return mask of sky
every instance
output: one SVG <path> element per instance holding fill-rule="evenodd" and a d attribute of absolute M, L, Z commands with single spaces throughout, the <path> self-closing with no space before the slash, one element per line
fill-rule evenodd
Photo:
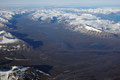
<path fill-rule="evenodd" d="M 7 7 L 12 6 L 74 6 L 72 7 L 76 6 L 80 7 L 83 6 L 81 7 L 90 6 L 119 6 L 120 4 L 120 0 L 0 0 L 0 8 L 2 6 L 6 7 L 9 6 Z"/>

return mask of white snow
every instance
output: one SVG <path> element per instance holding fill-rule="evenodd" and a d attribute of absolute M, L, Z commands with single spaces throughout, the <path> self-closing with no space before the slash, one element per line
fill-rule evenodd
<path fill-rule="evenodd" d="M 24 75 L 24 73 L 28 68 L 29 67 L 25 67 L 21 69 L 17 66 L 12 66 L 12 69 L 7 71 L 0 71 L 0 80 L 18 80 L 19 76 L 16 76 L 18 75 Z M 13 74 L 17 71 L 14 69 L 18 69 L 20 72 L 20 74 L 16 73 L 18 74 L 15 76 Z"/>
<path fill-rule="evenodd" d="M 3 27 L 10 22 L 7 21 L 12 19 L 14 15 L 19 14 L 23 14 L 29 12 L 34 11 L 34 12 L 28 15 L 30 19 L 37 21 L 43 22 L 47 22 L 50 23 L 55 18 L 58 20 L 55 22 L 60 23 L 62 23 L 66 25 L 71 25 L 65 29 L 71 29 L 69 30 L 75 29 L 72 31 L 80 31 L 79 29 L 83 28 L 90 31 L 103 32 L 116 33 L 120 33 L 120 21 L 116 22 L 114 20 L 104 19 L 104 16 L 99 17 L 96 15 L 100 14 L 104 15 L 108 15 L 112 13 L 113 14 L 117 14 L 116 17 L 120 12 L 120 8 L 105 8 L 89 9 L 83 9 L 67 8 L 56 8 L 52 9 L 23 9 L 11 10 L 0 10 L 0 27 Z M 5 37 L 3 38 L 7 41 L 8 41 Z M 12 42 L 11 40 L 10 42 Z"/>
<path fill-rule="evenodd" d="M 2 23 L 0 23 L 0 27 L 2 27 L 7 26 Z"/>
<path fill-rule="evenodd" d="M 2 39 L 0 42 L 0 44 L 5 44 L 18 42 L 19 40 L 12 36 L 13 35 L 5 31 L 0 31 L 0 36 Z"/>
<path fill-rule="evenodd" d="M 0 43 L 1 44 L 13 43 L 18 41 L 18 39 L 9 39 L 4 36 L 3 35 L 3 39 Z"/>
<path fill-rule="evenodd" d="M 99 32 L 103 32 L 101 31 L 96 29 L 88 26 L 84 27 L 88 30 Z"/>
<path fill-rule="evenodd" d="M 52 19 L 53 21 L 53 17 L 56 17 L 57 18 L 57 22 L 59 23 L 63 23 L 67 25 L 69 25 L 71 26 L 66 28 L 72 30 L 73 26 L 74 28 L 74 30 L 72 31 L 79 30 L 80 32 L 79 28 L 80 30 L 80 27 L 85 29 L 88 30 L 99 32 L 105 31 L 104 32 L 116 33 L 120 33 L 120 22 L 114 22 L 114 20 L 104 19 L 103 20 L 104 16 L 103 18 L 95 16 L 98 14 L 109 15 L 111 13 L 118 14 L 116 13 L 120 12 L 120 9 L 118 8 L 113 9 L 111 8 L 106 8 L 102 9 L 104 8 L 92 9 L 81 9 L 65 8 L 60 8 L 56 9 L 50 9 L 48 10 L 44 9 L 40 10 L 36 10 L 36 12 L 29 15 L 29 18 L 30 16 L 32 20 L 39 20 L 45 22 L 47 21 L 49 23 Z"/>

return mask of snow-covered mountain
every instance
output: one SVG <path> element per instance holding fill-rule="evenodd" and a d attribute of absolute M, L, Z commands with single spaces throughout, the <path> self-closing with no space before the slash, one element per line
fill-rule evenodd
<path fill-rule="evenodd" d="M 19 40 L 13 36 L 11 36 L 13 35 L 5 31 L 0 31 L 0 44 L 2 44 L 15 43 L 19 41 Z"/>
<path fill-rule="evenodd" d="M 23 50 L 27 48 L 26 44 L 22 41 L 23 40 L 18 39 L 10 33 L 3 30 L 4 31 L 0 31 L 0 50 L 9 51 L 14 51 Z"/>
<path fill-rule="evenodd" d="M 14 15 L 29 13 L 29 15 L 27 15 L 31 18 L 30 19 L 37 21 L 43 22 L 54 23 L 65 23 L 63 24 L 68 25 L 70 26 L 65 28 L 68 29 L 75 31 L 81 31 L 81 28 L 83 28 L 90 31 L 102 32 L 119 33 L 120 33 L 120 21 L 119 16 L 120 18 L 119 12 L 120 14 L 120 8 L 105 8 L 89 9 L 82 9 L 66 8 L 55 8 L 53 9 L 23 9 L 9 10 L 0 10 L 0 27 L 4 27 L 8 25 L 5 24 L 10 24 L 9 20 L 11 20 L 12 19 Z"/>
<path fill-rule="evenodd" d="M 41 80 L 40 76 L 41 77 L 42 76 L 46 76 L 47 79 L 44 80 L 47 80 L 49 78 L 50 80 L 50 75 L 49 74 L 42 71 L 37 68 L 33 67 L 29 67 L 17 66 L 13 66 L 11 67 L 1 67 L 0 70 L 0 80 Z"/>
<path fill-rule="evenodd" d="M 10 22 L 14 17 L 16 15 L 21 15 L 28 12 L 28 10 L 24 9 L 18 9 L 12 10 L 8 10 L 2 9 L 4 10 L 0 10 L 0 50 L 9 51 L 11 51 L 22 50 L 26 48 L 26 44 L 21 40 L 14 36 L 10 33 L 5 31 L 3 28 L 9 28 L 9 25 L 13 26 L 14 25 Z"/>
<path fill-rule="evenodd" d="M 18 9 L 12 10 L 8 10 L 2 9 L 4 10 L 0 10 L 0 28 L 3 27 L 7 27 L 7 24 L 12 24 L 8 21 L 12 20 L 15 15 L 21 15 L 28 12 L 31 12 L 33 10 L 23 9 Z"/>
<path fill-rule="evenodd" d="M 81 28 L 83 28 L 87 30 L 99 32 L 105 32 L 116 33 L 120 33 L 120 19 L 116 22 L 113 20 L 115 19 L 111 20 L 110 19 L 105 17 L 106 16 L 110 16 L 112 14 L 117 14 L 113 17 L 120 17 L 118 14 L 119 12 L 120 14 L 120 10 L 119 8 L 115 9 L 109 8 L 103 9 L 97 8 L 99 9 L 75 9 L 69 8 L 71 9 L 63 8 L 61 8 L 57 9 L 50 9 L 36 10 L 36 12 L 31 14 L 30 15 L 31 19 L 33 20 L 37 20 L 41 22 L 55 23 L 55 22 L 59 23 L 63 23 L 67 25 L 68 25 L 70 26 L 65 28 L 75 31 L 81 31 Z M 98 15 L 103 15 L 101 16 Z"/>
<path fill-rule="evenodd" d="M 14 12 L 6 10 L 0 10 L 0 29 L 2 27 L 6 27 L 7 25 L 5 24 L 9 24 L 9 20 L 11 20 L 13 16 L 14 14 L 15 16 Z"/>
<path fill-rule="evenodd" d="M 114 33 L 113 35 L 114 37 L 114 34 L 119 34 L 120 32 L 120 14 L 120 8 L 106 8 L 88 9 L 84 9 L 66 8 L 55 8 L 51 9 L 24 9 L 6 10 L 0 10 L 0 28 L 3 27 L 10 27 L 6 24 L 8 24 L 12 25 L 13 24 L 9 21 L 13 19 L 15 15 L 23 15 L 30 19 L 34 21 L 37 21 L 41 23 L 59 24 L 66 25 L 65 27 L 64 25 L 64 29 L 67 29 L 72 31 L 84 33 L 91 34 L 96 34 L 98 37 L 98 33 L 100 33 L 100 35 L 104 35 L 104 33 L 108 33 L 106 35 L 113 33 Z M 14 37 L 9 33 L 5 31 L 0 31 L 0 45 L 2 48 L 3 44 L 14 44 L 20 40 Z M 24 15 L 25 14 L 27 15 Z M 95 32 L 97 33 L 94 33 Z"/>
<path fill-rule="evenodd" d="M 27 67 L 23 68 L 17 67 L 18 66 L 14 66 L 10 67 L 6 68 L 8 67 L 5 68 L 5 66 L 0 72 L 0 79 L 3 80 L 17 80 L 23 78 L 24 74 L 24 73 L 28 68 Z"/>

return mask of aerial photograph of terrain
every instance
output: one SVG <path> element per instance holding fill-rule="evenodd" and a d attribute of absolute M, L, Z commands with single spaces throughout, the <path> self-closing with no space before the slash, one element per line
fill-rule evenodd
<path fill-rule="evenodd" d="M 0 80 L 120 80 L 120 0 L 0 0 Z"/>

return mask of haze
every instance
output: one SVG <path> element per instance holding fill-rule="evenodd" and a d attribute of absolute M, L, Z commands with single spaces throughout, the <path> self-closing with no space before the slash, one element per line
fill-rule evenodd
<path fill-rule="evenodd" d="M 76 7 L 80 7 L 83 6 L 81 7 L 91 6 L 89 7 L 94 6 L 102 6 L 100 7 L 107 6 L 113 6 L 111 7 L 115 6 L 119 6 L 120 4 L 120 0 L 0 0 L 0 7 L 10 7 L 11 6 L 15 7 L 15 6 L 19 7 L 23 6 L 22 7 L 30 6 L 28 7 L 35 6 L 39 6 L 37 7 L 42 6 L 42 7 L 47 6 L 56 6 L 54 7 L 59 6 L 65 7 L 64 6 L 74 7 L 78 6 Z"/>

